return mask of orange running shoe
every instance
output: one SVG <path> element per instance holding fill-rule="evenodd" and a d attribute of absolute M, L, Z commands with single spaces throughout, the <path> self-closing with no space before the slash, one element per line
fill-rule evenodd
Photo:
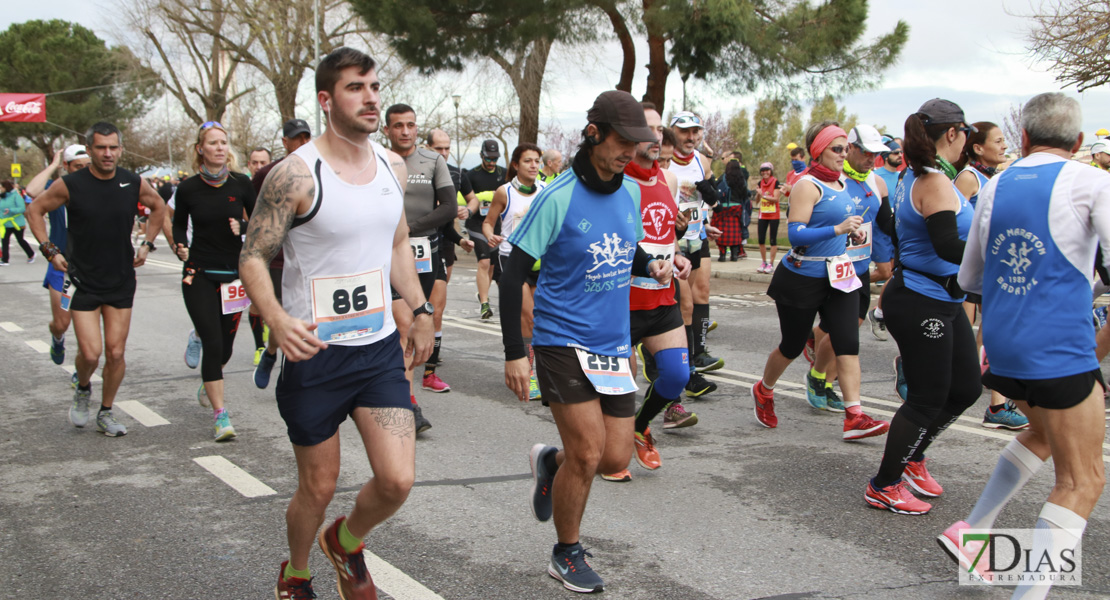
<path fill-rule="evenodd" d="M 318 536 L 319 545 L 337 572 L 337 586 L 341 600 L 377 600 L 376 588 L 366 566 L 362 552 L 365 544 L 361 544 L 355 552 L 347 554 L 338 541 L 338 527 L 346 520 L 346 516 L 338 518 L 332 525 L 324 529 Z"/>
<path fill-rule="evenodd" d="M 855 415 L 847 413 L 844 420 L 843 439 L 849 441 L 886 434 L 889 429 L 889 423 L 876 420 L 865 414 L 861 413 Z"/>
<path fill-rule="evenodd" d="M 626 469 L 610 474 L 602 474 L 601 476 L 605 481 L 620 482 L 629 482 L 632 478 L 630 472 Z"/>
<path fill-rule="evenodd" d="M 642 435 L 638 432 L 634 433 L 635 454 L 637 462 L 644 468 L 650 470 L 654 470 L 661 467 L 661 457 L 655 446 L 655 443 L 649 426 Z"/>
<path fill-rule="evenodd" d="M 931 476 L 926 468 L 926 458 L 919 461 L 908 461 L 902 476 L 902 480 L 911 488 L 918 493 L 928 497 L 939 497 L 943 492 L 943 487 Z"/>
<path fill-rule="evenodd" d="M 774 403 L 773 390 L 768 390 L 763 386 L 762 379 L 751 387 L 751 395 L 754 401 L 754 410 L 757 421 L 766 428 L 777 428 L 778 420 L 774 410 Z"/>
<path fill-rule="evenodd" d="M 894 484 L 881 488 L 875 488 L 872 482 L 869 482 L 865 493 L 865 502 L 871 507 L 888 510 L 897 514 L 920 515 L 927 514 L 931 510 L 932 505 L 916 498 L 907 490 L 902 482 L 898 481 Z"/>

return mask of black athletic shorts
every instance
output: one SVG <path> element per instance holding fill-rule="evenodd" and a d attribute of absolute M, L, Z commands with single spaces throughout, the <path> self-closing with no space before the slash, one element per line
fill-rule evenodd
<path fill-rule="evenodd" d="M 487 260 L 495 257 L 498 248 L 491 248 L 488 244 L 487 238 L 479 231 L 468 230 L 470 238 L 474 243 L 474 250 L 477 260 Z"/>
<path fill-rule="evenodd" d="M 535 369 L 542 397 L 547 403 L 575 404 L 600 399 L 602 413 L 619 418 L 632 418 L 635 414 L 635 392 L 616 396 L 598 394 L 582 370 L 575 349 L 566 347 L 533 346 L 535 358 Z"/>
<path fill-rule="evenodd" d="M 870 306 L 870 271 L 857 272 L 857 275 L 863 286 L 857 290 L 859 297 L 859 319 L 866 320 L 868 311 Z"/>
<path fill-rule="evenodd" d="M 418 273 L 419 280 L 426 299 L 430 299 L 434 284 L 437 279 L 446 280 L 446 272 L 438 249 L 432 251 L 431 261 L 432 271 L 427 273 Z"/>
<path fill-rule="evenodd" d="M 690 261 L 691 265 L 691 272 L 699 268 L 700 268 L 703 257 L 700 248 L 698 251 L 690 252 L 682 251 L 682 255 Z"/>
<path fill-rule="evenodd" d="M 456 248 L 454 243 L 444 237 L 441 237 L 440 251 L 445 267 L 451 267 L 457 260 Z"/>
<path fill-rule="evenodd" d="M 663 334 L 675 329 L 682 329 L 684 325 L 679 304 L 661 306 L 646 310 L 630 310 L 631 342 L 633 346 L 641 342 L 644 338 Z"/>
<path fill-rule="evenodd" d="M 492 257 L 492 263 L 494 267 L 492 280 L 499 283 L 499 279 L 509 258 L 508 256 L 497 253 Z M 530 270 L 525 280 L 531 287 L 535 288 L 538 284 L 539 270 Z"/>
<path fill-rule="evenodd" d="M 989 368 L 982 374 L 982 382 L 984 386 L 1011 399 L 1025 401 L 1031 406 L 1049 409 L 1066 409 L 1078 405 L 1090 395 L 1097 381 L 1104 390 L 1106 385 L 1100 369 L 1058 378 L 1044 379 L 1016 379 L 993 374 Z"/>
<path fill-rule="evenodd" d="M 75 289 L 71 298 L 70 311 L 93 311 L 103 306 L 108 306 L 118 309 L 132 309 L 137 282 L 132 279 L 119 288 L 108 292 L 91 292 Z"/>
<path fill-rule="evenodd" d="M 699 252 L 702 258 L 711 258 L 711 252 L 709 243 L 709 239 L 703 239 L 702 242 L 701 248 Z"/>
<path fill-rule="evenodd" d="M 295 362 L 282 359 L 282 368 L 276 386 L 276 396 L 279 412 L 286 424 L 290 441 L 297 446 L 312 446 L 330 439 L 344 420 L 358 407 L 411 409 L 410 386 L 406 379 L 399 334 L 396 330 L 390 335 L 372 344 L 357 346 L 331 345 L 306 361 Z"/>

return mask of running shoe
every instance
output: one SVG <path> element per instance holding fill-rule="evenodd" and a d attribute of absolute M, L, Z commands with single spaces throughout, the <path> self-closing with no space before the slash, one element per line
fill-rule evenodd
<path fill-rule="evenodd" d="M 555 447 L 537 443 L 531 449 L 529 458 L 533 479 L 533 485 L 531 490 L 530 505 L 533 515 L 538 521 L 545 522 L 551 518 L 553 510 L 551 493 L 553 481 L 557 468 L 549 471 L 546 462 L 549 455 L 554 462 L 554 455 L 559 451 Z"/>
<path fill-rule="evenodd" d="M 664 412 L 664 430 L 671 429 L 689 427 L 697 424 L 698 420 L 696 413 L 687 412 L 679 402 L 673 402 Z"/>
<path fill-rule="evenodd" d="M 1029 427 L 1029 422 L 1027 417 L 1020 412 L 1012 402 L 1008 401 L 996 412 L 992 412 L 992 407 L 987 408 L 981 425 L 986 428 L 999 429 L 1004 429 L 1016 431 L 1025 429 Z"/>
<path fill-rule="evenodd" d="M 628 469 L 624 469 L 615 473 L 609 474 L 600 474 L 603 480 L 614 482 L 630 482 L 632 479 L 631 475 Z"/>
<path fill-rule="evenodd" d="M 255 385 L 260 389 L 264 389 L 268 386 L 273 368 L 276 363 L 277 357 L 276 353 L 272 355 L 267 352 L 263 352 L 260 360 L 254 371 L 253 376 Z"/>
<path fill-rule="evenodd" d="M 64 337 L 60 340 L 54 340 L 51 334 L 51 341 L 50 356 L 53 362 L 58 365 L 63 364 L 65 356 L 65 348 Z"/>
<path fill-rule="evenodd" d="M 78 380 L 78 376 L 75 369 L 75 371 L 71 374 L 71 387 L 76 390 L 79 384 Z"/>
<path fill-rule="evenodd" d="M 719 388 L 715 383 L 709 381 L 699 373 L 695 372 L 690 374 L 689 380 L 685 387 L 686 396 L 692 398 L 697 398 L 715 391 Z"/>
<path fill-rule="evenodd" d="M 762 262 L 761 267 L 756 271 L 759 273 L 770 273 L 770 264 L 766 262 Z"/>
<path fill-rule="evenodd" d="M 642 343 L 636 346 L 637 354 L 644 378 L 649 383 L 653 383 L 658 376 L 658 371 L 655 364 L 653 354 L 645 350 Z"/>
<path fill-rule="evenodd" d="M 826 410 L 837 413 L 845 413 L 845 408 L 844 403 L 835 390 L 833 385 L 827 382 L 826 382 L 825 386 Z"/>
<path fill-rule="evenodd" d="M 422 385 L 422 389 L 437 393 L 449 392 L 452 388 L 447 384 L 433 372 L 423 376 Z"/>
<path fill-rule="evenodd" d="M 529 401 L 540 400 L 542 396 L 538 383 L 536 376 L 533 373 L 530 378 L 529 385 Z"/>
<path fill-rule="evenodd" d="M 902 365 L 902 357 L 899 355 L 894 358 L 893 365 L 896 376 L 895 386 L 896 392 L 903 402 L 905 402 L 908 394 L 908 387 L 906 382 Z"/>
<path fill-rule="evenodd" d="M 113 437 L 124 436 L 127 432 L 126 427 L 119 423 L 115 420 L 111 410 L 99 410 L 97 416 L 96 421 L 97 429 L 106 436 Z"/>
<path fill-rule="evenodd" d="M 888 341 L 888 335 L 886 329 L 885 320 L 877 317 L 875 313 L 874 307 L 867 312 L 867 318 L 870 323 L 873 336 L 880 341 Z"/>
<path fill-rule="evenodd" d="M 201 359 L 202 344 L 200 339 L 196 334 L 195 330 L 189 332 L 184 358 L 187 367 L 191 369 L 197 368 Z"/>
<path fill-rule="evenodd" d="M 707 333 L 713 331 L 718 327 L 718 323 L 714 320 L 712 321 L 711 321 L 707 329 Z"/>
<path fill-rule="evenodd" d="M 265 347 L 260 347 L 255 350 L 253 361 L 253 366 L 257 366 L 260 363 L 262 355 L 266 351 Z"/>
<path fill-rule="evenodd" d="M 339 518 L 330 526 L 321 531 L 318 537 L 318 542 L 320 547 L 337 572 L 337 585 L 340 596 L 343 600 L 377 600 L 376 588 L 365 564 L 363 554 L 364 544 L 360 544 L 359 548 L 351 553 L 347 553 L 340 544 L 338 538 L 338 527 L 347 518 L 344 516 Z"/>
<path fill-rule="evenodd" d="M 0 261 L 0 267 L 3 267 L 10 266 L 10 263 L 6 261 Z"/>
<path fill-rule="evenodd" d="M 810 365 L 814 365 L 816 352 L 815 347 L 815 338 L 811 336 L 807 340 L 805 345 L 803 348 L 803 355 Z"/>
<path fill-rule="evenodd" d="M 432 428 L 432 425 L 428 419 L 423 416 L 421 407 L 417 404 L 412 405 L 414 416 L 415 433 L 419 434 L 423 433 Z"/>
<path fill-rule="evenodd" d="M 89 418 L 89 406 L 91 395 L 91 390 L 83 390 L 77 389 L 73 397 L 73 404 L 69 412 L 69 418 L 71 422 L 75 427 L 82 428 L 88 424 Z"/>
<path fill-rule="evenodd" d="M 811 407 L 821 410 L 827 410 L 827 402 L 825 394 L 825 379 L 815 377 L 810 369 L 806 375 L 806 386 L 807 400 Z"/>
<path fill-rule="evenodd" d="M 493 312 L 490 305 L 489 301 L 483 302 L 480 299 L 480 295 L 476 293 L 476 297 L 480 304 L 480 311 L 482 320 L 488 320 L 493 316 Z"/>
<path fill-rule="evenodd" d="M 640 466 L 648 470 L 654 470 L 661 467 L 661 457 L 655 446 L 655 442 L 649 426 L 643 434 L 635 431 L 634 435 L 635 457 Z"/>
<path fill-rule="evenodd" d="M 873 508 L 884 509 L 898 514 L 917 515 L 927 514 L 931 510 L 932 505 L 916 498 L 907 490 L 903 482 L 899 481 L 889 486 L 881 488 L 875 488 L 872 482 L 869 482 L 865 493 L 865 502 Z"/>
<path fill-rule="evenodd" d="M 908 461 L 902 475 L 902 480 L 911 488 L 916 492 L 927 497 L 939 497 L 943 492 L 943 488 L 929 473 L 926 467 L 926 458 L 919 461 Z"/>
<path fill-rule="evenodd" d="M 989 560 L 985 560 L 985 553 L 981 551 L 984 542 L 980 540 L 969 541 L 962 545 L 959 540 L 959 531 L 972 528 L 966 521 L 958 521 L 950 526 L 941 534 L 937 538 L 937 542 L 945 553 L 963 569 L 969 571 L 973 568 L 984 579 L 990 580 Z"/>
<path fill-rule="evenodd" d="M 212 408 L 211 401 L 206 391 L 203 383 L 202 382 L 197 392 L 197 398 L 198 402 L 202 407 L 207 408 Z"/>
<path fill-rule="evenodd" d="M 221 410 L 215 421 L 215 432 L 214 439 L 218 442 L 229 440 L 237 436 L 234 428 L 230 422 L 227 410 Z"/>
<path fill-rule="evenodd" d="M 560 581 L 566 589 L 581 593 L 590 593 L 604 591 L 604 582 L 584 559 L 593 556 L 577 543 L 561 552 L 556 545 L 547 571 L 550 576 Z"/>
<path fill-rule="evenodd" d="M 769 428 L 777 428 L 778 420 L 774 410 L 774 403 L 773 390 L 767 390 L 763 385 L 761 380 L 751 386 L 750 390 L 754 403 L 754 410 L 757 421 L 763 426 Z"/>
<path fill-rule="evenodd" d="M 692 363 L 697 373 L 703 373 L 717 370 L 724 367 L 725 361 L 721 359 L 712 356 L 706 351 L 694 357 Z"/>
<path fill-rule="evenodd" d="M 317 598 L 312 586 L 312 579 L 307 579 L 292 577 L 285 579 L 284 574 L 288 561 L 284 561 L 280 566 L 278 582 L 275 587 L 275 596 L 276 600 L 312 600 Z"/>
<path fill-rule="evenodd" d="M 888 432 L 889 428 L 889 422 L 875 420 L 862 412 L 858 414 L 846 414 L 844 421 L 843 439 L 849 441 L 882 435 Z"/>
<path fill-rule="evenodd" d="M 26 260 L 27 264 L 31 264 L 35 263 L 37 258 L 37 254 L 33 254 Z"/>

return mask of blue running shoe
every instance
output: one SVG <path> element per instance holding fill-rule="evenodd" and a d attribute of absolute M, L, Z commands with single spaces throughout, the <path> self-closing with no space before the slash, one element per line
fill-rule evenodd
<path fill-rule="evenodd" d="M 992 407 L 987 408 L 981 425 L 986 428 L 1000 429 L 1004 429 L 1016 431 L 1025 429 L 1029 427 L 1029 422 L 1027 417 L 1022 414 L 1012 402 L 1008 401 L 1000 406 L 996 412 L 992 412 Z"/>
<path fill-rule="evenodd" d="M 195 330 L 190 331 L 184 356 L 185 363 L 189 369 L 196 369 L 199 365 L 201 358 L 202 346 L 200 338 L 196 334 Z"/>
<path fill-rule="evenodd" d="M 825 387 L 825 395 L 827 407 L 826 409 L 831 412 L 841 413 L 845 412 L 845 406 L 842 400 L 835 391 L 834 386 L 830 383 L 826 382 Z"/>
<path fill-rule="evenodd" d="M 78 380 L 78 376 L 75 369 L 71 376 L 71 387 L 76 390 L 79 384 Z"/>
<path fill-rule="evenodd" d="M 272 355 L 268 352 L 264 350 L 256 367 L 253 376 L 256 387 L 263 390 L 267 387 L 270 380 L 272 370 L 276 362 L 277 357 L 276 353 Z"/>
<path fill-rule="evenodd" d="M 60 340 L 54 340 L 52 335 L 51 340 L 50 356 L 53 362 L 58 365 L 62 365 L 65 357 L 65 350 L 64 337 Z"/>
<path fill-rule="evenodd" d="M 813 376 L 812 371 L 808 371 L 806 375 L 806 384 L 807 400 L 811 407 L 821 410 L 827 410 L 827 400 L 825 394 L 825 379 Z"/>
<path fill-rule="evenodd" d="M 905 402 L 908 394 L 908 390 L 902 366 L 902 358 L 900 355 L 895 357 L 893 364 L 896 376 L 895 388 L 898 395 L 904 403 Z"/>
<path fill-rule="evenodd" d="M 554 447 L 538 443 L 533 446 L 530 452 L 530 463 L 533 476 L 533 484 L 530 503 L 532 511 L 536 519 L 542 522 L 546 522 L 551 518 L 553 511 L 551 489 L 556 470 L 549 470 L 546 463 L 549 456 L 553 459 L 558 450 Z"/>
<path fill-rule="evenodd" d="M 564 587 L 572 591 L 582 593 L 590 593 L 603 591 L 604 582 L 584 559 L 592 556 L 578 542 L 567 549 L 560 551 L 558 545 L 555 546 L 548 569 L 548 574 L 563 583 Z"/>

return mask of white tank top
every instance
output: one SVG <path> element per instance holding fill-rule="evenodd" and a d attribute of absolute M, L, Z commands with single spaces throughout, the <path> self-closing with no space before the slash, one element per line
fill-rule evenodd
<path fill-rule="evenodd" d="M 403 194 L 383 147 L 370 141 L 378 165 L 376 177 L 365 185 L 353 185 L 342 181 L 322 158 L 313 140 L 293 152 L 306 164 L 314 179 L 315 194 L 310 211 L 295 218 L 283 245 L 285 259 L 282 286 L 284 308 L 291 316 L 318 325 L 318 336 L 329 344 L 350 345 L 368 345 L 389 336 L 396 328 L 392 316 L 389 288 L 393 241 L 403 208 Z"/>
<path fill-rule="evenodd" d="M 681 165 L 672 159 L 668 169 L 677 176 L 679 183 L 679 194 L 676 200 L 679 212 L 693 208 L 697 208 L 697 218 L 688 227 L 683 239 L 688 240 L 695 240 L 700 239 L 704 228 L 704 216 L 706 205 L 702 202 L 701 195 L 694 186 L 698 182 L 705 179 L 705 170 L 700 161 L 699 155 L 696 151 L 692 159 L 687 165 Z"/>
<path fill-rule="evenodd" d="M 528 210 L 532 202 L 545 185 L 537 179 L 535 183 L 536 190 L 533 194 L 525 196 L 510 184 L 505 184 L 501 187 L 505 189 L 507 197 L 505 210 L 500 214 L 501 224 L 501 235 L 505 238 L 498 246 L 499 253 L 504 256 L 511 254 L 512 246 L 508 241 L 508 237 L 515 230 L 515 226 L 521 221 Z"/>

